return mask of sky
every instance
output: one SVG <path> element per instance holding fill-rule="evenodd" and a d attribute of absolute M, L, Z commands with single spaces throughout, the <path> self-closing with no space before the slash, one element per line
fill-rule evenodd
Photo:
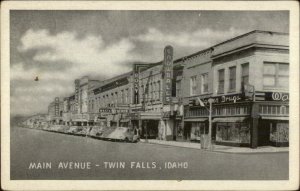
<path fill-rule="evenodd" d="M 47 105 L 57 97 L 66 97 L 74 92 L 74 80 L 83 76 L 88 76 L 93 79 L 102 80 L 130 71 L 134 62 L 160 62 L 163 58 L 163 48 L 168 45 L 173 46 L 175 59 L 194 53 L 218 43 L 253 30 L 262 30 L 289 33 L 289 15 L 287 11 L 156 11 L 68 11 L 28 11 L 14 10 L 10 12 L 10 57 L 11 115 L 30 115 L 38 113 L 47 113 Z M 40 81 L 33 81 L 37 75 Z"/>

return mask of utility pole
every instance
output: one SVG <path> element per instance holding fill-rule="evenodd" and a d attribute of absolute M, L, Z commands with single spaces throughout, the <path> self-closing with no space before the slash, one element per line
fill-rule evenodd
<path fill-rule="evenodd" d="M 212 107 L 213 99 L 211 98 L 208 99 L 209 105 L 209 142 L 208 146 L 211 151 L 212 149 Z"/>

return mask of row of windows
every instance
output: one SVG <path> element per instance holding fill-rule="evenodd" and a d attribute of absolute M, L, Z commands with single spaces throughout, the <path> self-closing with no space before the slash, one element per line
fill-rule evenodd
<path fill-rule="evenodd" d="M 283 88 L 288 89 L 289 85 L 289 64 L 287 63 L 281 63 L 265 62 L 263 65 L 263 87 L 266 88 Z M 236 91 L 236 66 L 232 66 L 234 67 L 229 67 L 229 84 L 228 91 L 231 92 Z M 225 89 L 225 69 L 222 69 L 218 70 L 218 88 L 217 93 L 221 94 L 224 93 Z M 249 65 L 247 62 L 246 64 L 242 64 L 241 70 L 241 83 L 246 84 L 250 83 L 249 82 Z"/>
<path fill-rule="evenodd" d="M 142 103 L 145 95 L 145 101 L 153 101 L 160 100 L 161 98 L 161 82 L 159 81 L 151 83 L 147 86 L 143 85 L 140 86 L 140 93 L 139 95 Z"/>
<path fill-rule="evenodd" d="M 260 105 L 259 110 L 260 114 L 271 115 L 289 115 L 289 108 L 288 106 L 284 106 L 268 105 Z"/>
<path fill-rule="evenodd" d="M 129 94 L 129 90 L 128 88 L 124 90 L 122 90 L 119 92 L 115 92 L 108 94 L 100 96 L 95 98 L 95 100 L 90 100 L 89 103 L 89 111 L 93 111 L 95 108 L 106 107 L 109 105 L 125 104 L 129 104 L 130 103 L 129 99 L 130 100 Z"/>
<path fill-rule="evenodd" d="M 233 67 L 229 67 L 229 87 L 228 91 L 231 92 L 236 91 L 236 66 L 231 66 Z M 221 94 L 224 93 L 225 89 L 225 69 L 222 69 L 218 70 L 218 88 L 217 93 Z M 250 83 L 249 82 L 249 63 L 244 63 L 246 64 L 242 64 L 241 71 L 241 83 L 246 84 Z"/>
<path fill-rule="evenodd" d="M 200 94 L 208 93 L 208 73 L 205 73 L 201 75 L 200 86 L 200 92 L 201 90 Z M 196 95 L 197 93 L 197 86 L 198 82 L 197 80 L 197 76 L 192 76 L 190 80 L 190 95 Z"/>
<path fill-rule="evenodd" d="M 221 107 L 217 107 L 213 108 L 213 115 L 216 116 L 220 116 L 237 115 L 246 115 L 250 114 L 249 106 L 219 106 Z M 200 116 L 208 116 L 208 111 L 204 108 L 193 108 L 195 109 L 185 110 L 185 117 Z"/>

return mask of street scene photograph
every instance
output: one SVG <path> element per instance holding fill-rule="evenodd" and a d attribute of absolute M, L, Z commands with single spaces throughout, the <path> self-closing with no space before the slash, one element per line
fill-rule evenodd
<path fill-rule="evenodd" d="M 260 11 L 191 10 L 10 10 L 9 14 L 10 66 L 10 180 L 222 180 L 289 180 L 290 113 L 290 12 L 286 10 Z"/>

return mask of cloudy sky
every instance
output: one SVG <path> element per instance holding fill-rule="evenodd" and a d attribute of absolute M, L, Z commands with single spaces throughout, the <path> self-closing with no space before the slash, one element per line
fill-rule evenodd
<path fill-rule="evenodd" d="M 57 96 L 67 96 L 74 91 L 74 79 L 87 75 L 95 79 L 101 80 L 129 71 L 133 62 L 139 61 L 144 62 L 157 62 L 163 59 L 163 48 L 167 45 L 173 45 L 175 58 L 179 58 L 209 47 L 217 43 L 253 30 L 262 30 L 282 32 L 289 32 L 289 19 L 288 12 L 282 11 L 249 11 L 245 12 L 229 11 L 11 11 L 10 15 L 11 73 L 11 114 L 27 115 L 47 112 L 47 105 Z M 40 81 L 33 81 L 37 75 Z"/>

